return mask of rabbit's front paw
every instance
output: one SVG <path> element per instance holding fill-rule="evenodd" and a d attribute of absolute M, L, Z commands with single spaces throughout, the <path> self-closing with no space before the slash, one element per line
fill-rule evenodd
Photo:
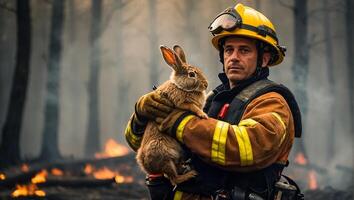
<path fill-rule="evenodd" d="M 203 112 L 199 112 L 197 115 L 201 118 L 204 119 L 208 119 L 208 115 L 207 114 Z"/>

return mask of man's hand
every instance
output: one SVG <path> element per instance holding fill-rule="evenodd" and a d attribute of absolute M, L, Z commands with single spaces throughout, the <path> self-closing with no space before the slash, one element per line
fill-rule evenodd
<path fill-rule="evenodd" d="M 188 114 L 189 113 L 183 110 L 178 109 L 174 109 L 174 110 L 162 120 L 160 122 L 157 118 L 155 121 L 157 123 L 159 131 L 166 133 L 169 135 L 172 135 L 173 133 L 172 129 L 175 124 L 182 115 Z"/>
<path fill-rule="evenodd" d="M 175 106 L 163 95 L 162 95 L 157 91 L 153 91 L 140 97 L 135 106 L 135 111 L 137 115 L 137 117 L 141 119 L 142 118 L 148 119 L 150 120 L 161 121 L 173 110 L 173 106 Z"/>

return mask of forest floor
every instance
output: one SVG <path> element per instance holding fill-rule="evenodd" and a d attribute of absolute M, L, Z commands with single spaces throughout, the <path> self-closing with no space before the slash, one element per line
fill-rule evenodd
<path fill-rule="evenodd" d="M 0 200 L 16 199 L 17 200 L 27 199 L 40 200 L 98 200 L 149 200 L 149 195 L 144 182 L 144 174 L 137 165 L 133 155 L 128 155 L 121 158 L 112 158 L 100 160 L 94 160 L 68 161 L 52 162 L 49 164 L 32 164 L 31 170 L 25 172 L 17 170 L 12 170 L 13 174 L 10 174 L 11 170 L 7 170 L 8 178 L 4 180 L 0 180 Z M 45 191 L 45 197 L 33 196 L 21 196 L 15 198 L 11 196 L 17 185 L 28 183 L 34 175 L 43 168 L 48 169 L 48 176 L 46 182 L 38 184 L 38 189 Z M 353 194 L 354 188 L 352 184 L 347 190 L 343 191 L 327 187 L 315 190 L 305 190 L 305 199 L 316 200 L 353 200 Z M 130 181 L 115 182 L 115 179 L 111 179 L 99 180 L 94 178 L 91 174 L 84 173 L 81 171 L 87 168 L 87 163 L 91 164 L 94 168 L 98 169 L 102 167 L 106 167 L 120 172 L 123 177 L 131 177 Z M 62 170 L 66 173 L 60 177 L 49 174 L 54 167 Z"/>

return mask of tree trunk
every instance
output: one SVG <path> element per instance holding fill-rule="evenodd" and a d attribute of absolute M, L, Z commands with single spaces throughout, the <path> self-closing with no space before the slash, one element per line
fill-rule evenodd
<path fill-rule="evenodd" d="M 131 105 L 131 102 L 128 102 L 129 92 L 130 86 L 130 82 L 127 80 L 126 75 L 124 68 L 124 64 L 122 55 L 124 51 L 122 31 L 118 31 L 116 36 L 115 39 L 117 46 L 117 53 L 116 55 L 118 71 L 118 93 L 117 91 L 118 97 L 118 103 L 117 117 L 118 125 L 117 130 L 122 131 L 124 130 L 126 123 L 127 119 L 129 118 L 130 112 L 128 109 Z M 127 4 L 122 2 L 124 0 L 116 0 L 115 3 L 115 7 L 119 9 L 118 13 L 116 13 L 116 18 L 115 23 L 118 28 L 118 29 L 122 30 L 124 29 L 124 25 L 122 11 L 124 7 Z"/>
<path fill-rule="evenodd" d="M 156 21 L 156 7 L 157 3 L 156 0 L 149 0 L 149 17 L 150 37 L 150 85 L 151 89 L 155 84 L 157 86 L 159 79 L 159 71 L 157 58 L 159 58 L 158 53 L 159 52 L 158 41 Z"/>
<path fill-rule="evenodd" d="M 306 90 L 307 88 L 307 77 L 309 69 L 309 54 L 308 31 L 307 6 L 307 0 L 295 0 L 294 11 L 294 34 L 295 38 L 294 45 L 295 43 L 294 56 L 294 62 L 292 66 L 292 69 L 295 87 L 294 92 L 296 97 L 299 104 L 302 115 L 302 122 L 303 130 L 306 130 L 306 126 L 308 107 L 308 98 Z M 307 159 L 307 155 L 305 149 L 303 140 L 295 142 L 295 152 L 302 152 Z"/>
<path fill-rule="evenodd" d="M 256 10 L 260 10 L 261 1 L 259 0 L 255 0 L 255 6 Z"/>
<path fill-rule="evenodd" d="M 29 0 L 17 0 L 17 39 L 16 62 L 15 70 L 13 76 L 9 105 L 6 118 L 2 130 L 2 138 L 0 148 L 0 165 L 15 164 L 20 161 L 20 149 L 19 144 L 22 121 L 25 102 L 28 84 L 28 80 L 30 71 L 30 61 L 31 39 L 31 20 Z"/>
<path fill-rule="evenodd" d="M 89 36 L 91 47 L 91 53 L 90 72 L 89 89 L 88 87 L 89 95 L 89 118 L 87 131 L 85 151 L 86 156 L 91 156 L 100 150 L 100 145 L 99 130 L 100 132 L 99 123 L 100 118 L 99 115 L 99 99 L 98 88 L 99 90 L 100 61 L 101 51 L 99 43 L 99 39 L 101 32 L 102 10 L 102 0 L 92 0 L 91 11 L 92 14 L 90 36 Z"/>
<path fill-rule="evenodd" d="M 195 13 L 195 10 L 198 10 L 197 7 L 199 1 L 193 0 L 185 0 L 186 7 L 184 15 L 185 17 L 186 26 L 184 30 L 187 30 L 188 34 L 188 37 L 186 37 L 187 41 L 186 45 L 186 49 L 189 49 L 190 53 L 190 55 L 193 55 L 192 52 L 200 52 L 200 41 L 198 32 L 200 29 L 201 28 L 196 25 L 197 24 L 199 23 L 194 23 L 196 19 L 196 17 L 192 14 Z M 206 31 L 206 29 L 202 30 L 205 31 Z"/>
<path fill-rule="evenodd" d="M 59 95 L 59 83 L 61 54 L 62 48 L 61 40 L 63 28 L 64 14 L 64 0 L 54 0 L 52 7 L 51 26 L 49 50 L 49 60 L 47 76 L 47 90 L 45 110 L 45 123 L 43 131 L 43 136 L 41 154 L 40 159 L 56 159 L 61 157 L 60 155 L 58 143 L 58 135 L 59 113 L 60 102 Z"/>
<path fill-rule="evenodd" d="M 70 72 L 71 76 L 76 77 L 72 84 L 70 88 L 71 92 L 70 93 L 70 99 L 72 107 L 70 112 L 72 123 L 71 132 L 74 133 L 80 130 L 80 119 L 81 115 L 80 111 L 81 109 L 80 105 L 82 102 L 80 99 L 80 89 L 79 82 L 81 79 L 82 73 L 80 73 L 80 58 L 71 51 L 69 58 Z M 78 31 L 77 25 L 78 25 L 77 21 L 78 16 L 76 8 L 77 2 L 78 1 L 70 0 L 68 6 L 69 29 L 68 38 L 69 44 L 74 45 L 74 49 L 78 47 L 76 45 L 77 35 L 77 29 Z M 76 141 L 80 140 L 78 134 L 72 138 Z"/>
<path fill-rule="evenodd" d="M 354 122 L 353 124 L 354 118 L 354 78 L 353 80 L 354 74 L 354 61 L 353 57 L 354 53 L 353 47 L 354 45 L 354 41 L 353 37 L 354 33 L 354 16 L 353 14 L 354 4 L 352 0 L 346 0 L 346 17 L 345 15 L 346 22 L 346 26 L 347 46 L 347 56 L 348 76 L 348 81 L 349 99 L 350 108 L 349 108 L 351 119 L 350 121 L 351 127 L 350 131 L 351 135 L 354 135 Z"/>
<path fill-rule="evenodd" d="M 329 88 L 330 100 L 328 107 L 329 113 L 331 113 L 331 115 L 329 115 L 330 119 L 328 120 L 330 120 L 329 124 L 330 126 L 327 133 L 328 137 L 327 138 L 328 143 L 327 144 L 327 161 L 329 161 L 333 158 L 334 154 L 335 138 L 336 138 L 334 133 L 335 127 L 335 118 L 334 99 L 336 96 L 335 87 L 334 70 L 333 53 L 332 49 L 333 49 L 331 34 L 330 30 L 333 30 L 330 28 L 332 28 L 329 14 L 331 13 L 327 11 L 324 15 L 323 24 L 323 28 L 325 40 L 325 54 L 327 69 L 327 75 L 329 84 Z M 329 10 L 329 4 L 328 0 L 324 0 L 323 5 L 325 10 Z"/>

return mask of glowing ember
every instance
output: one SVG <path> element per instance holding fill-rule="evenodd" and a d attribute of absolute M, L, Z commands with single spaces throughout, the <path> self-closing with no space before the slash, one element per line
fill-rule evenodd
<path fill-rule="evenodd" d="M 316 172 L 314 170 L 310 170 L 312 171 L 309 171 L 308 178 L 309 178 L 308 182 L 308 186 L 310 190 L 314 190 L 318 188 L 318 186 L 316 176 Z"/>
<path fill-rule="evenodd" d="M 85 174 L 91 174 L 93 171 L 93 169 L 92 165 L 88 164 L 87 164 L 84 169 Z"/>
<path fill-rule="evenodd" d="M 51 168 L 51 174 L 55 176 L 63 176 L 64 172 L 63 174 L 63 171 L 57 168 L 53 168 L 52 170 Z"/>
<path fill-rule="evenodd" d="M 16 185 L 16 189 L 11 195 L 12 197 L 27 196 L 45 196 L 45 192 L 43 190 L 39 190 L 37 186 L 33 184 L 29 184 L 31 185 Z"/>
<path fill-rule="evenodd" d="M 0 174 L 0 180 L 5 180 L 6 178 L 5 174 L 1 173 Z"/>
<path fill-rule="evenodd" d="M 45 191 L 38 189 L 37 185 L 34 184 L 41 183 L 42 183 L 46 181 L 46 178 L 48 174 L 46 170 L 42 170 L 42 171 L 36 174 L 31 180 L 31 184 L 27 185 L 16 185 L 16 188 L 14 192 L 13 191 L 11 195 L 12 197 L 27 196 L 45 196 Z"/>
<path fill-rule="evenodd" d="M 130 183 L 134 181 L 132 180 L 134 180 L 132 176 L 126 176 L 116 175 L 115 178 L 115 182 L 118 183 Z"/>
<path fill-rule="evenodd" d="M 298 164 L 303 165 L 307 165 L 308 163 L 303 153 L 298 153 L 295 158 L 295 162 Z"/>
<path fill-rule="evenodd" d="M 22 164 L 21 169 L 21 171 L 26 172 L 30 171 L 29 170 L 29 166 L 26 164 Z"/>
<path fill-rule="evenodd" d="M 116 176 L 116 173 L 112 171 L 106 167 L 104 167 L 100 169 L 94 172 L 93 171 L 93 176 L 97 179 L 108 179 L 112 178 Z"/>
<path fill-rule="evenodd" d="M 35 184 L 40 183 L 42 183 L 46 181 L 46 178 L 48 174 L 46 170 L 43 170 L 37 174 L 36 175 L 36 176 L 31 179 L 31 182 Z"/>
<path fill-rule="evenodd" d="M 108 139 L 106 143 L 105 142 L 104 152 L 98 153 L 95 154 L 95 157 L 98 158 L 105 158 L 121 156 L 125 155 L 129 153 L 129 148 L 128 148 L 125 146 L 116 142 L 114 139 Z"/>

